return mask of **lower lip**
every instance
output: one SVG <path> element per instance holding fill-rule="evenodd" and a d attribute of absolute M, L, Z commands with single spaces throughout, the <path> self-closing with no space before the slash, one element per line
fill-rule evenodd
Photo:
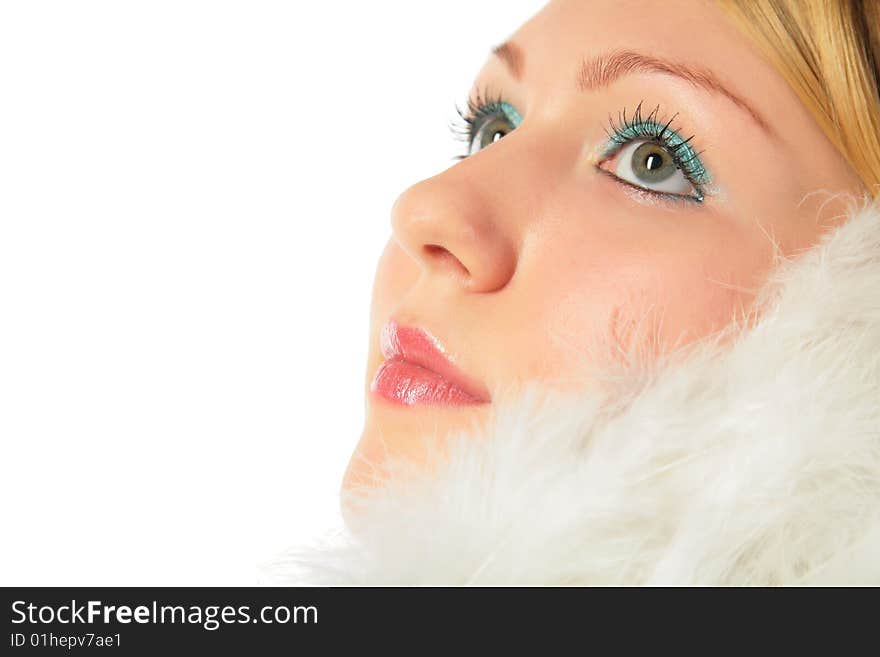
<path fill-rule="evenodd" d="M 469 394 L 437 373 L 398 357 L 384 361 L 377 371 L 371 385 L 372 391 L 387 400 L 397 404 L 409 406 L 416 405 L 456 406 L 474 405 L 486 403 Z"/>

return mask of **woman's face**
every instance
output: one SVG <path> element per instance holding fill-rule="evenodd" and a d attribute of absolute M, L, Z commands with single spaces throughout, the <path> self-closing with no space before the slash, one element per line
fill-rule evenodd
<path fill-rule="evenodd" d="M 658 350 L 688 344 L 719 329 L 748 308 L 754 292 L 773 265 L 774 241 L 786 256 L 811 247 L 840 214 L 840 206 L 814 191 L 859 191 L 859 183 L 781 77 L 713 3 L 684 0 L 657 2 L 554 0 L 490 56 L 474 82 L 471 156 L 403 192 L 392 210 L 393 235 L 380 259 L 374 287 L 366 381 L 367 411 L 364 431 L 345 478 L 345 487 L 372 481 L 388 455 L 425 456 L 421 435 L 442 436 L 488 417 L 498 390 L 537 379 L 555 387 L 583 386 L 590 377 L 590 344 L 612 353 L 634 350 L 654 355 Z"/>

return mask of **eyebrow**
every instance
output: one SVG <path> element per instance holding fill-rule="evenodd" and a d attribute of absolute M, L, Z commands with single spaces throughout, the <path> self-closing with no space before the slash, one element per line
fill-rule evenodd
<path fill-rule="evenodd" d="M 584 59 L 577 72 L 576 86 L 579 91 L 594 91 L 607 86 L 624 76 L 639 73 L 660 73 L 674 76 L 684 80 L 692 85 L 724 96 L 745 112 L 768 134 L 774 134 L 768 123 L 748 102 L 725 87 L 715 75 L 708 69 L 691 66 L 628 50 L 617 50 Z M 506 42 L 493 48 L 491 52 L 505 63 L 511 74 L 517 80 L 521 80 L 524 72 L 525 58 L 522 49 L 512 42 Z"/>
<path fill-rule="evenodd" d="M 519 81 L 522 77 L 524 60 L 522 50 L 512 42 L 506 42 L 493 48 L 492 53 L 504 62 L 514 78 Z"/>

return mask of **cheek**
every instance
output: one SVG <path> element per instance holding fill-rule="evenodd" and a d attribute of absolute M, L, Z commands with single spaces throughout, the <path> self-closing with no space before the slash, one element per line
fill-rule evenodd
<path fill-rule="evenodd" d="M 715 257 L 708 259 L 683 259 L 674 263 L 666 263 L 655 293 L 660 302 L 655 310 L 655 320 L 658 324 L 658 345 L 668 349 L 687 344 L 721 329 L 735 318 L 741 316 L 753 298 L 754 283 L 763 267 L 763 261 L 759 258 L 730 257 L 729 253 L 719 252 Z"/>
<path fill-rule="evenodd" d="M 554 341 L 561 347 L 555 354 L 558 368 L 569 367 L 574 361 L 568 345 L 580 345 L 583 349 L 582 363 L 592 369 L 600 367 L 603 360 L 644 362 L 655 359 L 661 352 L 680 347 L 723 328 L 736 316 L 741 314 L 751 298 L 745 283 L 753 271 L 750 267 L 740 268 L 738 264 L 726 269 L 720 262 L 678 260 L 671 262 L 661 258 L 646 258 L 636 265 L 619 264 L 587 279 L 587 285 L 573 289 L 555 305 L 551 333 L 566 338 Z"/>
<path fill-rule="evenodd" d="M 547 341 L 549 354 L 541 372 L 532 372 L 533 377 L 562 371 L 579 378 L 581 367 L 598 368 L 602 359 L 654 358 L 658 351 L 682 346 L 721 329 L 747 308 L 765 271 L 772 264 L 772 249 L 742 225 L 729 218 L 715 217 L 700 224 L 648 215 L 633 223 L 634 212 L 616 222 L 606 215 L 578 234 L 553 235 L 533 251 L 529 284 L 522 289 L 541 328 L 536 334 Z"/>

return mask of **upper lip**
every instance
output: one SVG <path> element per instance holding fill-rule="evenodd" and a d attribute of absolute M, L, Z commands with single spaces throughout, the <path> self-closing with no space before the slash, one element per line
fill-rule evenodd
<path fill-rule="evenodd" d="M 383 328 L 381 335 L 381 352 L 385 359 L 400 358 L 438 374 L 478 401 L 488 402 L 490 398 L 485 386 L 467 376 L 455 365 L 440 341 L 429 332 L 419 327 L 400 324 L 396 319 L 390 319 Z"/>

